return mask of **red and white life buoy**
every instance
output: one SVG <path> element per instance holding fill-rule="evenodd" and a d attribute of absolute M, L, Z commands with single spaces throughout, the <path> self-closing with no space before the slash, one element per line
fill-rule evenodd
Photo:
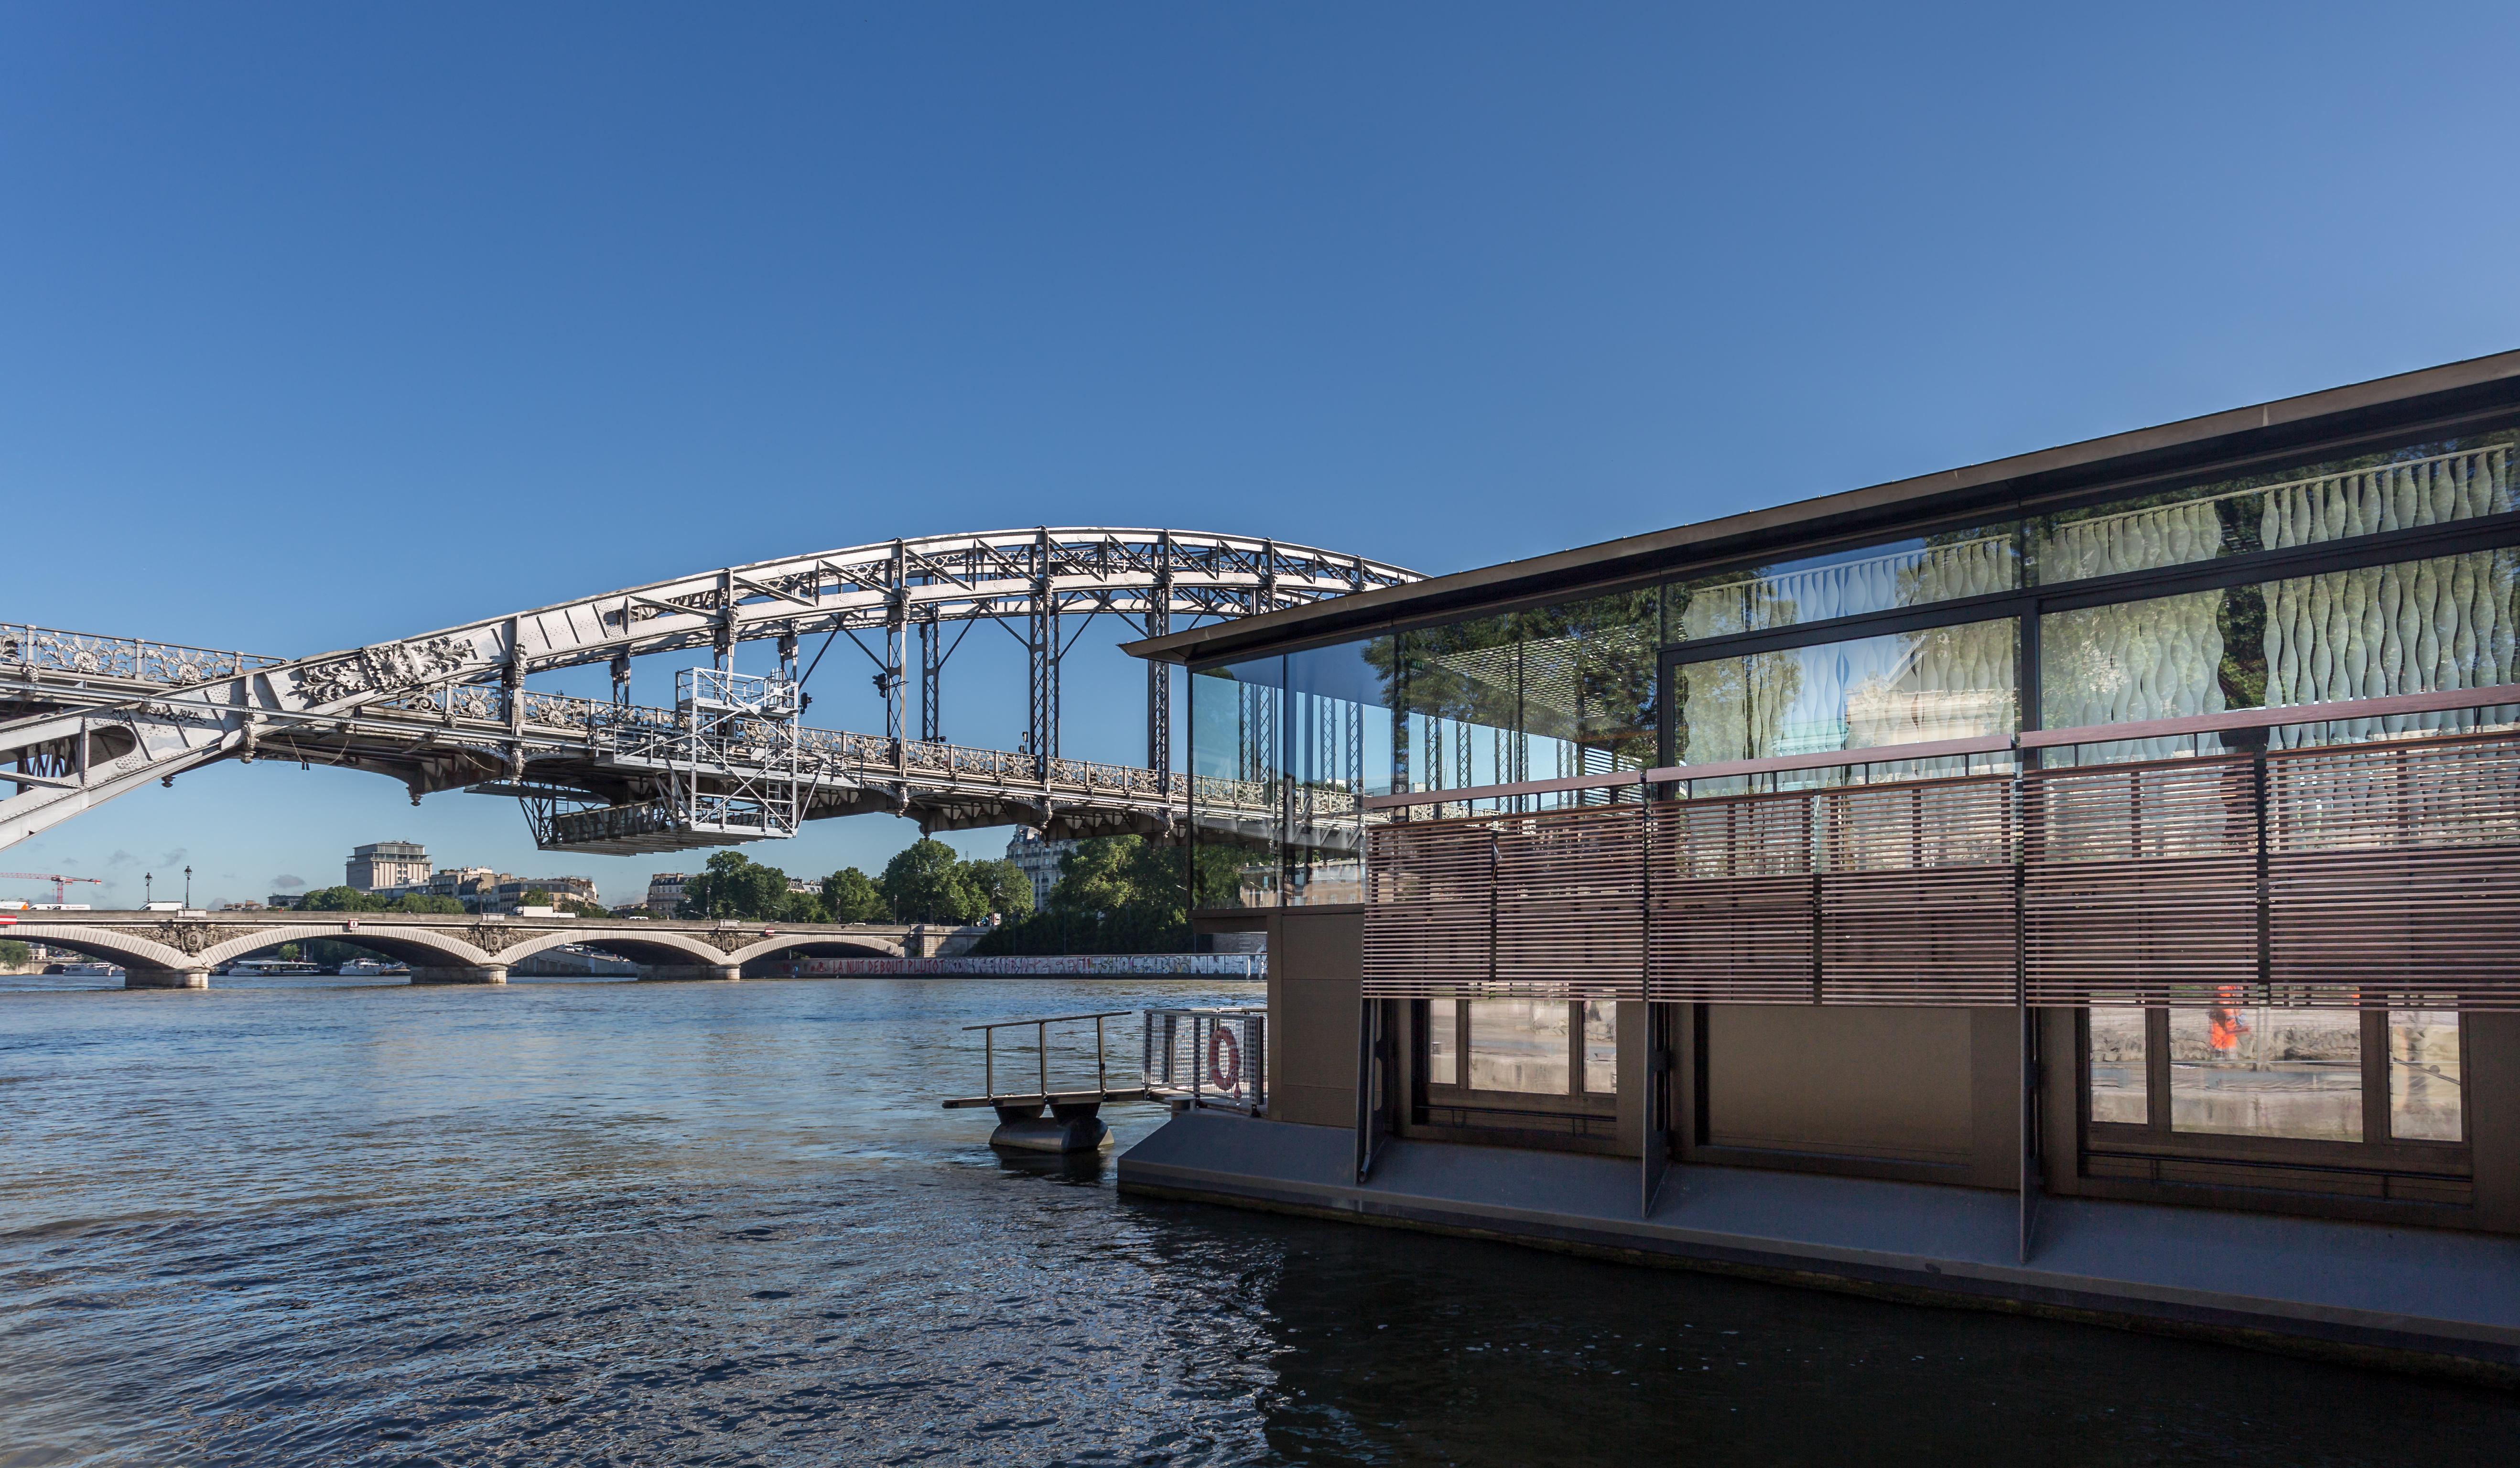
<path fill-rule="evenodd" d="M 1230 1093 L 1238 1091 L 1239 1074 L 1238 1045 L 1231 1031 L 1220 1027 L 1214 1031 L 1209 1057 L 1209 1079 L 1218 1090 Z"/>

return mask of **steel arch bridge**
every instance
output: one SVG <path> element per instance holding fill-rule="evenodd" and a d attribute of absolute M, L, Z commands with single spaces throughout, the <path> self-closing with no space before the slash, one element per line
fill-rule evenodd
<path fill-rule="evenodd" d="M 520 798 L 542 847 L 623 855 L 791 836 L 804 821 L 882 810 L 934 830 L 1017 823 L 1056 834 L 1168 833 L 1197 806 L 1232 830 L 1268 812 L 1270 792 L 1236 781 L 1192 780 L 1169 770 L 1170 682 L 1163 667 L 1149 667 L 1146 767 L 1066 760 L 1058 750 L 1060 669 L 1075 619 L 1115 615 L 1146 636 L 1419 579 L 1397 566 L 1274 540 L 1160 529 L 1042 528 L 904 539 L 727 568 L 518 612 L 380 645 L 291 659 L 0 623 L 0 849 L 116 796 L 219 760 L 272 758 L 364 770 L 402 779 L 413 797 L 455 788 Z M 1027 648 L 1027 736 L 1018 752 L 953 745 L 941 737 L 940 675 L 962 637 L 983 620 L 1013 633 Z M 887 715 L 881 735 L 807 727 L 802 678 L 845 636 L 873 660 Z M 628 694 L 632 657 L 705 648 L 711 664 L 680 673 L 673 707 L 634 705 Z M 610 702 L 527 690 L 529 674 L 609 662 L 614 692 Z M 736 644 L 775 640 L 781 671 L 764 677 L 730 671 Z"/>

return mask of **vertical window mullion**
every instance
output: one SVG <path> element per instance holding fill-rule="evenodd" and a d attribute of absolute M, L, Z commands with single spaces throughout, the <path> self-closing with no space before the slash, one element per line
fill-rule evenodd
<path fill-rule="evenodd" d="M 2168 1008 L 2164 1006 L 2146 1009 L 2145 1052 L 2147 1088 L 2147 1132 L 2167 1135 L 2172 1130 L 2171 1040 Z"/>
<path fill-rule="evenodd" d="M 2392 1096 L 2389 1045 L 2388 1013 L 2385 1008 L 2366 1007 L 2361 1012 L 2362 1140 L 2364 1146 L 2393 1140 Z"/>

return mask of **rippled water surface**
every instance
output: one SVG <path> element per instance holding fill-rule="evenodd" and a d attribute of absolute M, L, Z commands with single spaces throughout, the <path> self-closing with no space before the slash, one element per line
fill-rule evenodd
<path fill-rule="evenodd" d="M 808 981 L 727 984 L 542 983 L 456 990 L 317 980 L 198 993 L 71 992 L 30 980 L 0 996 L 0 1465 L 290 1463 L 2033 1463 L 2457 1464 L 2520 1462 L 2520 1398 L 2178 1341 L 1576 1260 L 1508 1246 L 1118 1197 L 1101 1169 L 1001 1161 L 985 1147 L 986 1114 L 939 1112 L 936 1098 L 977 1088 L 969 1021 L 1163 1003 L 1257 1001 L 1257 987 L 1074 981 Z M 1135 1105 L 1110 1116 L 1125 1144 L 1162 1120 Z"/>

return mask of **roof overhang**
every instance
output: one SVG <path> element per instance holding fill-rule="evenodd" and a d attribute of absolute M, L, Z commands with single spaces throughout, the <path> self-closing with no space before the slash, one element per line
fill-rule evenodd
<path fill-rule="evenodd" d="M 1641 580 L 1750 553 L 1821 546 L 1898 523 L 2071 498 L 2078 493 L 2261 456 L 2276 456 L 2395 428 L 2520 407 L 2520 349 L 1663 530 L 1352 595 L 1122 645 L 1131 655 L 1162 661 L 1202 662 L 1374 632 L 1536 598 Z"/>

